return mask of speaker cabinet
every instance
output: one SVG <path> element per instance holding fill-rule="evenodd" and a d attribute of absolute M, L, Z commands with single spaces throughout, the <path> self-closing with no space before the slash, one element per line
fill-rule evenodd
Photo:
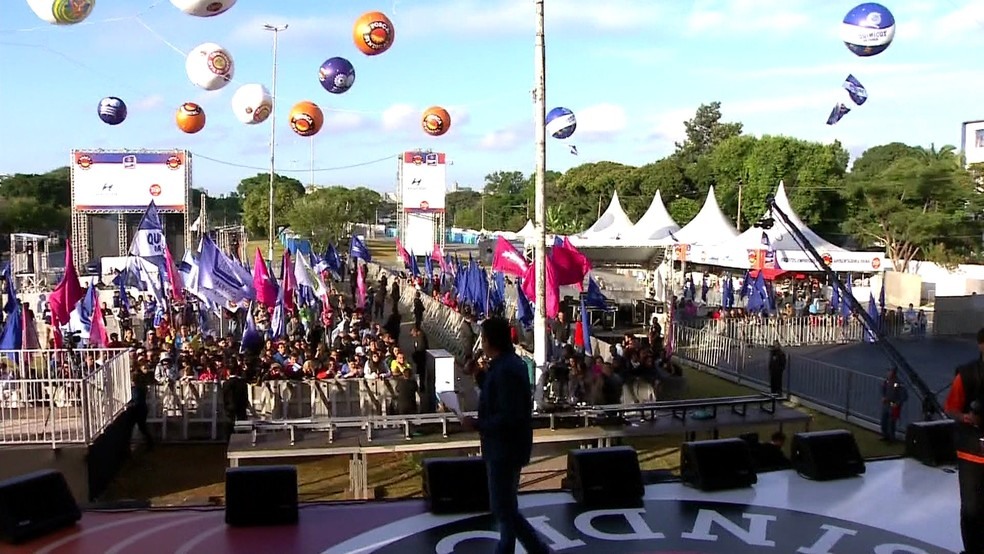
<path fill-rule="evenodd" d="M 794 468 L 800 475 L 809 479 L 821 481 L 841 479 L 855 476 L 865 473 L 865 463 L 852 433 L 846 430 L 827 431 L 800 433 L 794 434 L 791 447 L 792 451 L 791 461 Z"/>
<path fill-rule="evenodd" d="M 488 480 L 484 461 L 479 457 L 458 457 L 454 458 L 426 458 L 423 463 L 423 490 L 428 511 L 437 514 L 484 512 L 489 510 Z"/>
<path fill-rule="evenodd" d="M 257 467 L 231 468 L 226 470 L 226 500 L 225 521 L 229 526 L 248 527 L 297 524 L 299 518 L 298 507 L 298 484 L 296 468 L 292 466 L 255 466 Z"/>
<path fill-rule="evenodd" d="M 0 483 L 0 539 L 12 543 L 24 542 L 73 525 L 81 519 L 81 513 L 63 475 L 59 472 L 51 470 L 43 470 L 5 480 Z"/>
<path fill-rule="evenodd" d="M 637 452 L 631 447 L 604 448 L 571 450 L 568 454 L 567 483 L 576 501 L 583 506 L 598 507 L 631 507 L 641 505 L 644 494 L 644 487 Z"/>
<path fill-rule="evenodd" d="M 906 431 L 906 456 L 913 458 L 928 466 L 935 466 L 953 464 L 957 462 L 955 443 L 956 426 L 952 419 L 910 423 Z"/>
<path fill-rule="evenodd" d="M 681 481 L 702 491 L 716 491 L 751 487 L 758 482 L 751 449 L 747 441 L 739 438 L 686 442 L 681 446 Z"/>

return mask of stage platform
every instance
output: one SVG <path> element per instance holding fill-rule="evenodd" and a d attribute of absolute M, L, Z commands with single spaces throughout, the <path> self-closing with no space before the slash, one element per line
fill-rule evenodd
<path fill-rule="evenodd" d="M 527 494 L 521 497 L 523 512 L 557 553 L 736 554 L 766 552 L 820 554 L 950 554 L 960 551 L 957 475 L 951 469 L 929 468 L 908 459 L 870 462 L 865 476 L 833 482 L 811 482 L 790 471 L 761 474 L 754 488 L 705 494 L 674 482 L 647 486 L 644 508 L 590 511 L 577 508 L 568 492 Z M 23 546 L 0 546 L 0 551 L 12 554 L 67 554 L 88 553 L 123 554 L 280 554 L 472 554 L 492 552 L 493 527 L 488 514 L 436 516 L 427 513 L 421 500 L 306 505 L 302 508 L 299 526 L 239 529 L 225 527 L 222 509 L 113 512 L 86 512 L 79 526 Z"/>

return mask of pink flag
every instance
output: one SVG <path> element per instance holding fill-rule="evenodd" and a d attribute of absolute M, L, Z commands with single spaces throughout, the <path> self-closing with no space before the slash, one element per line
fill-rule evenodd
<path fill-rule="evenodd" d="M 558 285 L 576 285 L 581 286 L 586 273 L 583 266 L 582 260 L 583 256 L 579 252 L 569 250 L 565 248 L 555 248 L 552 255 L 549 259 L 554 271 L 556 281 Z"/>
<path fill-rule="evenodd" d="M 60 325 L 68 324 L 70 318 L 69 314 L 80 300 L 86 295 L 80 284 L 78 274 L 74 265 L 72 250 L 70 240 L 66 240 L 66 259 L 65 272 L 61 280 L 49 296 L 48 300 L 52 315 L 53 323 L 56 328 Z"/>
<path fill-rule="evenodd" d="M 183 284 L 178 272 L 176 265 L 168 247 L 165 243 L 164 249 L 166 268 L 168 279 L 172 292 L 172 301 L 179 304 L 183 302 Z"/>
<path fill-rule="evenodd" d="M 404 247 L 399 239 L 397 237 L 396 244 L 397 252 L 406 267 L 408 268 L 412 266 L 411 257 L 408 251 Z"/>
<path fill-rule="evenodd" d="M 365 308 L 367 293 L 365 279 L 365 272 L 363 264 L 358 264 L 357 271 L 357 291 L 356 304 L 358 308 Z"/>
<path fill-rule="evenodd" d="M 256 294 L 256 298 L 258 302 L 268 308 L 273 308 L 276 304 L 278 291 L 276 282 L 271 277 L 264 259 L 259 249 L 257 247 L 253 265 L 253 283 Z"/>
<path fill-rule="evenodd" d="M 529 265 L 521 253 L 516 248 L 500 235 L 497 239 L 493 256 L 492 269 L 512 276 L 521 277 L 528 271 Z"/>
<path fill-rule="evenodd" d="M 29 317 L 29 307 L 23 304 L 21 312 L 22 324 L 22 348 L 26 350 L 29 349 L 37 349 L 41 348 L 37 331 L 36 321 L 33 317 Z"/>
<path fill-rule="evenodd" d="M 439 262 L 441 271 L 444 273 L 450 273 L 450 269 L 445 258 L 443 251 L 440 246 L 439 243 L 435 243 L 433 247 L 432 254 L 432 259 L 437 258 Z"/>
<path fill-rule="evenodd" d="M 97 303 L 93 311 L 90 328 L 88 344 L 92 347 L 105 348 L 108 344 L 108 337 L 104 321 L 104 317 L 102 311 Z M 166 257 L 170 257 L 165 248 Z"/>
<path fill-rule="evenodd" d="M 564 237 L 562 246 L 566 250 L 570 251 L 579 262 L 584 276 L 592 270 L 592 265 L 589 259 L 572 244 L 568 237 Z"/>
<path fill-rule="evenodd" d="M 548 258 L 546 268 L 546 317 L 553 318 L 560 312 L 560 304 L 559 300 L 560 296 L 559 286 L 556 279 L 556 273 L 553 261 Z M 523 291 L 527 298 L 535 302 L 535 264 L 530 264 L 523 276 L 523 281 L 522 285 Z"/>
<path fill-rule="evenodd" d="M 284 305 L 285 309 L 289 312 L 293 312 L 295 308 L 294 305 L 294 291 L 296 287 L 296 277 L 294 273 L 294 265 L 291 260 L 291 256 L 289 251 L 285 250 L 282 260 L 281 285 L 284 289 L 283 293 Z"/>

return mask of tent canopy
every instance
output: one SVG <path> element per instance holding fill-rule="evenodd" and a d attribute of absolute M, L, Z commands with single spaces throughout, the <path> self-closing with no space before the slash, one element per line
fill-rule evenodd
<path fill-rule="evenodd" d="M 522 238 L 533 238 L 535 234 L 535 227 L 532 220 L 528 220 L 524 227 L 522 229 L 515 233 L 515 236 Z"/>
<path fill-rule="evenodd" d="M 617 191 L 615 191 L 608 207 L 598 220 L 587 230 L 581 234 L 581 237 L 589 239 L 619 239 L 631 235 L 633 230 L 633 224 L 622 208 L 619 201 Z"/>
<path fill-rule="evenodd" d="M 633 235 L 639 240 L 644 240 L 661 241 L 669 238 L 671 233 L 675 233 L 680 230 L 679 226 L 672 218 L 668 212 L 662 200 L 661 195 L 658 189 L 648 210 L 637 223 L 633 226 Z"/>
<path fill-rule="evenodd" d="M 673 234 L 675 241 L 684 244 L 703 246 L 710 246 L 724 243 L 738 236 L 737 230 L 723 213 L 715 197 L 714 187 L 711 186 L 704 204 L 696 216 L 681 229 Z"/>

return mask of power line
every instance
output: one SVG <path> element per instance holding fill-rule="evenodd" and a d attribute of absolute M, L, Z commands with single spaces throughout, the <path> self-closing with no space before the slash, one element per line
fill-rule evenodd
<path fill-rule="evenodd" d="M 399 158 L 399 155 L 390 155 L 385 157 L 363 162 L 341 166 L 310 169 L 311 168 L 299 169 L 284 169 L 278 168 L 274 171 L 277 173 L 323 172 L 336 171 L 364 167 Z M 194 158 L 199 159 L 203 159 L 218 164 L 230 167 L 255 170 L 264 172 L 269 171 L 269 167 L 262 167 L 236 163 L 212 157 L 192 151 Z"/>

